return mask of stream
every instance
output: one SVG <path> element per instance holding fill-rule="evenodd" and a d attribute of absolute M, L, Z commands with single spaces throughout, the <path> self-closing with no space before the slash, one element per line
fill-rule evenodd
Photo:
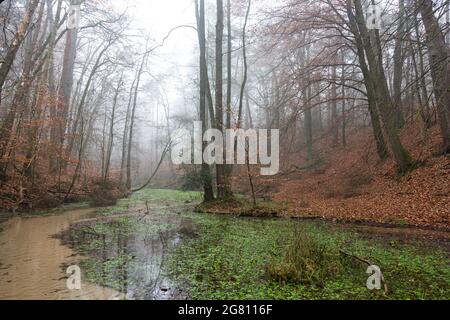
<path fill-rule="evenodd" d="M 98 209 L 78 209 L 51 216 L 23 217 L 14 217 L 1 224 L 0 239 L 0 299 L 86 300 L 147 299 L 182 299 L 187 298 L 182 289 L 162 273 L 163 266 L 168 247 L 176 247 L 186 238 L 192 237 L 195 232 L 191 222 L 168 204 L 165 210 L 174 211 L 168 215 L 162 215 L 158 212 L 146 211 L 144 207 L 134 208 L 131 214 L 106 216 L 99 214 Z M 388 228 L 346 225 L 337 225 L 333 228 L 338 232 L 343 229 L 359 229 L 369 236 L 383 237 L 387 235 L 405 240 L 410 237 L 427 239 L 434 236 L 432 231 L 416 231 Z M 82 265 L 83 275 L 81 290 L 68 290 L 66 268 L 71 265 Z M 448 246 L 448 233 L 439 234 L 435 236 L 443 240 L 444 247 Z M 68 232 L 74 224 L 82 232 Z M 91 243 L 89 248 L 81 247 L 85 243 Z M 85 281 L 85 277 L 96 281 Z M 84 248 L 81 252 L 74 248 Z M 86 261 L 88 254 L 92 259 Z M 93 285 L 99 283 L 105 286 Z"/>
<path fill-rule="evenodd" d="M 68 290 L 66 284 L 66 275 L 62 266 L 71 264 L 81 259 L 72 249 L 61 244 L 61 241 L 52 236 L 68 229 L 71 223 L 95 216 L 95 209 L 82 209 L 65 212 L 59 215 L 28 218 L 15 217 L 10 219 L 1 226 L 5 229 L 0 233 L 0 299 L 46 300 L 61 299 L 118 299 L 122 296 L 119 292 L 87 283 L 83 283 L 81 290 Z"/>

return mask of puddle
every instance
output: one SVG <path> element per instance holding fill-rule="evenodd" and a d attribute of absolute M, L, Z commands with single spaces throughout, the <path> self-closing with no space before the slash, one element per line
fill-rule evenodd
<path fill-rule="evenodd" d="M 183 237 L 190 235 L 192 226 L 187 219 L 175 214 L 143 214 L 124 216 L 112 219 L 107 218 L 99 221 L 84 221 L 74 225 L 68 230 L 60 235 L 63 243 L 90 258 L 81 262 L 80 266 L 85 274 L 86 280 L 103 286 L 112 288 L 122 293 L 126 299 L 135 300 L 157 300 L 180 299 L 184 298 L 183 291 L 164 274 L 164 264 L 169 251 L 182 242 Z"/>
<path fill-rule="evenodd" d="M 185 299 L 183 292 L 164 275 L 162 271 L 168 249 L 180 245 L 184 236 L 192 236 L 192 225 L 186 219 L 175 213 L 156 214 L 153 212 L 146 215 L 139 205 L 124 213 L 108 216 L 96 213 L 97 209 L 79 209 L 52 216 L 26 217 L 14 217 L 1 224 L 0 239 L 0 299 L 45 300 L 69 300 L 152 299 Z M 67 290 L 65 269 L 71 265 L 79 265 L 82 272 L 82 290 Z"/>

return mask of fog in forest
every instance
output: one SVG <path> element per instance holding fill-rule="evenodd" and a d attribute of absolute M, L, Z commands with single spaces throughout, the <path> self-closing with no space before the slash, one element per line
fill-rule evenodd
<path fill-rule="evenodd" d="M 91 299 L 297 299 L 450 299 L 448 261 L 450 244 L 450 0 L 1 0 L 0 5 L 0 298 Z M 86 277 L 87 289 L 75 293 L 63 283 L 68 277 L 60 272 L 69 265 Z M 37 264 L 48 274 L 45 278 L 30 270 Z M 375 282 L 366 284 L 366 274 L 373 274 Z"/>

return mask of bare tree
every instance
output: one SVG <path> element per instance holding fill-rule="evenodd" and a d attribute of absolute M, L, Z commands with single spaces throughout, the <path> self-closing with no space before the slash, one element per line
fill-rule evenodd
<path fill-rule="evenodd" d="M 431 72 L 433 80 L 433 86 L 437 107 L 438 118 L 441 131 L 443 150 L 446 153 L 450 152 L 450 65 L 450 52 L 445 42 L 445 38 L 438 21 L 434 14 L 432 0 L 419 0 L 419 8 L 421 13 L 427 36 L 427 44 L 429 56 Z"/>

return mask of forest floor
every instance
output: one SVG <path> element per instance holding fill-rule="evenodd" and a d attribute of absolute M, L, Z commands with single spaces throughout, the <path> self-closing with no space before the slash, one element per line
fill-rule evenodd
<path fill-rule="evenodd" d="M 434 127 L 429 133 L 428 138 L 416 134 L 414 128 L 407 128 L 402 136 L 402 140 L 416 162 L 418 168 L 401 177 L 397 175 L 394 162 L 391 158 L 381 163 L 374 152 L 373 138 L 368 128 L 364 134 L 348 134 L 348 148 L 339 147 L 333 148 L 326 142 L 317 145 L 315 161 L 307 162 L 302 152 L 292 154 L 289 158 L 283 159 L 290 165 L 286 171 L 273 178 L 258 178 L 257 183 L 260 195 L 269 196 L 273 201 L 284 204 L 288 209 L 283 211 L 282 215 L 290 217 L 327 219 L 325 220 L 359 222 L 371 224 L 390 224 L 398 226 L 412 226 L 450 231 L 450 156 L 436 155 L 440 139 L 438 128 Z"/>

